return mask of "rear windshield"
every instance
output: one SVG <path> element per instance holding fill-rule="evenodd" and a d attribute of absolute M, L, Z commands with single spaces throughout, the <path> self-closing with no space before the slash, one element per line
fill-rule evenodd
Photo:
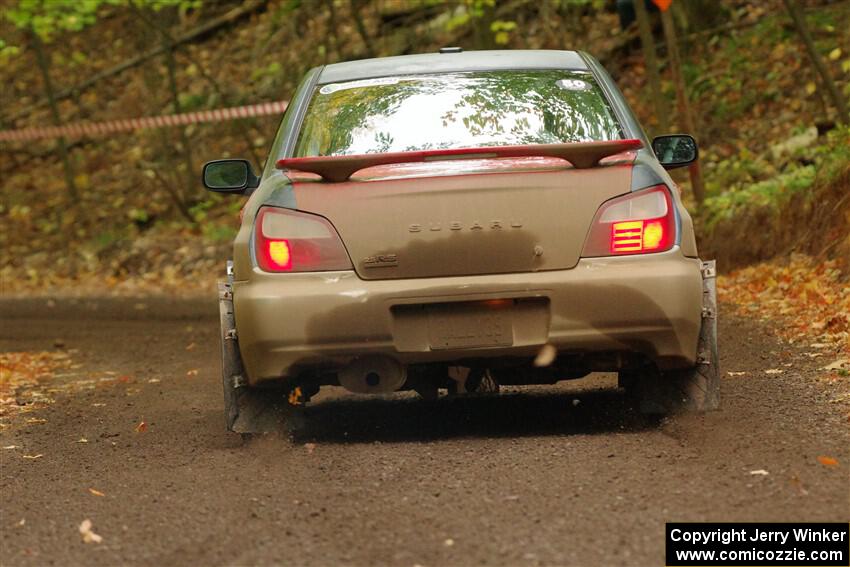
<path fill-rule="evenodd" d="M 611 108 L 591 74 L 584 72 L 553 70 L 476 72 L 390 77 L 322 85 L 315 91 L 307 111 L 294 152 L 295 157 L 341 155 L 508 145 L 541 144 L 621 139 L 623 134 Z"/>

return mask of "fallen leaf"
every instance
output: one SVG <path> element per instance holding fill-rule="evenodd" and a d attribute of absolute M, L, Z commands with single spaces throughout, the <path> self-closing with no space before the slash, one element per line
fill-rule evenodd
<path fill-rule="evenodd" d="M 813 82 L 808 82 L 805 87 L 805 90 L 808 95 L 814 94 L 817 90 L 817 85 Z"/>
<path fill-rule="evenodd" d="M 305 443 L 305 447 L 307 450 L 308 454 L 312 454 L 316 447 L 316 443 Z"/>
<path fill-rule="evenodd" d="M 16 524 L 19 526 L 24 526 L 26 522 L 27 521 L 23 518 Z"/>
<path fill-rule="evenodd" d="M 103 539 L 101 536 L 92 531 L 92 523 L 88 518 L 81 523 L 79 527 L 79 531 L 83 539 L 84 543 L 101 543 Z"/>
<path fill-rule="evenodd" d="M 759 469 L 757 470 L 753 470 L 748 474 L 755 475 L 762 475 L 764 476 L 769 475 L 769 472 L 763 469 Z"/>
<path fill-rule="evenodd" d="M 288 399 L 288 403 L 295 406 L 301 405 L 303 404 L 302 395 L 302 391 L 300 386 L 293 389 L 289 394 Z"/>
<path fill-rule="evenodd" d="M 843 51 L 839 48 L 835 48 L 830 52 L 828 56 L 830 60 L 834 61 L 838 60 L 841 56 Z"/>
<path fill-rule="evenodd" d="M 105 496 L 105 494 L 93 488 L 89 488 L 88 490 L 92 495 L 101 497 Z"/>
<path fill-rule="evenodd" d="M 808 491 L 804 488 L 801 481 L 798 476 L 799 475 L 794 474 L 790 479 L 791 483 L 798 491 L 802 495 L 807 495 Z"/>
<path fill-rule="evenodd" d="M 186 352 L 187 351 L 190 351 L 194 349 L 196 347 L 196 343 L 193 342 L 191 343 L 185 347 Z"/>
<path fill-rule="evenodd" d="M 822 368 L 825 370 L 838 370 L 842 369 L 846 366 L 850 367 L 850 359 L 843 358 L 845 359 L 839 359 L 828 365 Z"/>
<path fill-rule="evenodd" d="M 534 367 L 546 367 L 551 365 L 557 357 L 557 350 L 552 344 L 545 344 L 538 353 L 534 361 Z"/>
<path fill-rule="evenodd" d="M 37 454 L 35 455 L 23 455 L 23 458 L 28 459 L 34 460 L 43 457 L 43 454 Z"/>
<path fill-rule="evenodd" d="M 830 467 L 836 467 L 840 464 L 835 458 L 827 456 L 818 456 L 817 459 L 819 463 L 825 466 Z"/>
<path fill-rule="evenodd" d="M 141 433 L 146 431 L 148 426 L 146 422 L 142 421 L 135 428 L 136 433 Z"/>
<path fill-rule="evenodd" d="M 189 377 L 197 376 L 199 372 L 199 370 L 197 369 L 192 369 L 188 371 L 187 370 L 186 376 Z"/>

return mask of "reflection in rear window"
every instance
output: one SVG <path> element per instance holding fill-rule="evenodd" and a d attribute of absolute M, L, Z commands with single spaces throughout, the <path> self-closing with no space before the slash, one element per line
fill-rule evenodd
<path fill-rule="evenodd" d="M 357 154 L 489 146 L 557 143 L 619 139 L 623 137 L 621 129 L 599 87 L 589 73 L 554 70 L 525 70 L 458 73 L 391 77 L 324 85 L 316 89 L 307 111 L 295 150 L 295 157 Z"/>

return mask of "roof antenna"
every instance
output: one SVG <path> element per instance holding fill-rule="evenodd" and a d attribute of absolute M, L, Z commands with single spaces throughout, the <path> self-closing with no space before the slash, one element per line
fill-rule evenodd
<path fill-rule="evenodd" d="M 442 54 L 460 53 L 463 52 L 463 48 L 458 46 L 450 46 L 448 47 L 443 47 L 439 49 L 439 53 Z"/>

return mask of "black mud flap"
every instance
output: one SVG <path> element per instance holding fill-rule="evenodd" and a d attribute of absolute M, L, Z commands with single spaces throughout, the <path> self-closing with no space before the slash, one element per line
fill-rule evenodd
<path fill-rule="evenodd" d="M 221 335 L 222 371 L 226 425 L 228 430 L 245 434 L 280 432 L 286 419 L 287 410 L 286 393 L 283 389 L 253 388 L 248 386 L 238 346 L 233 305 L 233 291 L 231 282 L 220 281 L 218 285 Z"/>
<path fill-rule="evenodd" d="M 661 372 L 653 365 L 647 367 L 637 374 L 637 391 L 641 413 L 648 414 L 665 414 L 676 411 L 687 411 L 704 412 L 718 409 L 720 405 L 720 376 L 717 329 L 716 266 L 714 261 L 704 261 L 701 267 L 703 295 L 701 314 L 701 323 L 696 355 L 696 365 L 690 368 Z M 626 383 L 632 377 L 626 375 Z"/>

